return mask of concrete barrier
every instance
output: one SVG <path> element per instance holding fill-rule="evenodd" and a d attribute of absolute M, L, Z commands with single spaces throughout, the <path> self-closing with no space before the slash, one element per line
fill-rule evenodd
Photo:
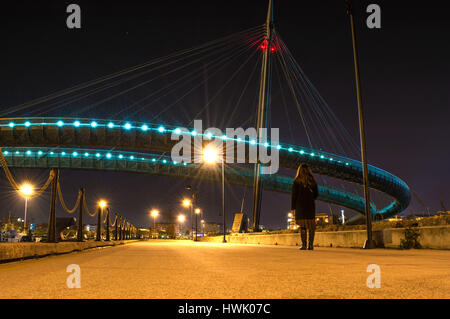
<path fill-rule="evenodd" d="M 37 243 L 31 242 L 9 243 L 0 243 L 0 262 L 5 262 L 29 258 L 33 258 L 46 256 L 56 254 L 61 254 L 93 248 L 120 245 L 137 241 L 135 240 L 129 240 L 125 241 L 120 241 L 98 242 L 94 241 L 76 242 L 43 243 L 41 242 Z"/>
<path fill-rule="evenodd" d="M 318 247 L 362 248 L 367 237 L 366 230 L 354 230 L 352 231 L 342 231 L 316 232 L 314 245 Z M 241 233 L 226 236 L 228 242 L 232 243 L 270 245 L 277 245 L 298 246 L 302 244 L 298 233 L 267 234 L 259 233 Z M 434 226 L 420 227 L 416 228 L 420 234 L 419 241 L 423 248 L 434 249 L 450 249 L 450 225 L 443 226 Z M 373 237 L 377 244 L 377 247 L 392 248 L 400 248 L 401 240 L 405 238 L 405 228 L 392 228 L 388 229 L 373 231 Z M 201 241 L 216 242 L 221 242 L 224 236 L 216 236 L 214 237 L 207 237 L 201 238 Z"/>

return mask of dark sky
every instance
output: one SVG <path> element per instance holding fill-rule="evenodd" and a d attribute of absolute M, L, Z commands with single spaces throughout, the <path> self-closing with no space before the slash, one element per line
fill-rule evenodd
<path fill-rule="evenodd" d="M 16 1 L 1 8 L 0 33 L 1 44 L 0 110 L 128 67 L 264 23 L 268 1 L 227 1 L 205 0 L 167 1 L 72 1 L 82 8 L 82 30 L 70 30 L 65 26 L 67 1 Z M 444 1 L 354 1 L 356 14 L 369 162 L 402 178 L 432 210 L 440 209 L 440 199 L 450 208 L 449 166 L 450 68 L 450 22 Z M 276 28 L 305 72 L 358 143 L 358 131 L 350 28 L 343 1 L 275 1 Z M 147 226 L 150 222 L 147 212 L 150 207 L 158 207 L 167 218 L 169 212 L 179 213 L 179 200 L 187 194 L 183 187 L 188 184 L 198 185 L 200 193 L 200 206 L 205 210 L 205 220 L 217 221 L 220 208 L 220 186 L 212 184 L 185 181 L 170 178 L 119 173 L 62 171 L 62 182 L 69 202 L 74 199 L 77 188 L 82 184 L 92 200 L 102 197 L 107 198 L 114 210 L 126 215 L 137 225 Z M 290 199 L 288 195 L 264 193 L 261 223 L 271 227 L 283 226 Z M 9 211 L 17 215 L 22 213 L 23 201 L 18 201 L 2 176 L 2 217 Z M 369 30 L 365 25 L 365 7 L 370 3 L 380 4 L 382 11 L 382 29 Z M 46 220 L 48 212 L 48 195 L 30 202 L 30 214 L 37 220 Z M 244 188 L 227 187 L 229 215 L 239 209 Z M 18 178 L 28 178 L 37 182 L 42 181 L 47 173 L 42 171 L 14 170 Z M 246 211 L 250 212 L 251 190 L 246 190 Z M 415 210 L 422 210 L 413 198 Z"/>

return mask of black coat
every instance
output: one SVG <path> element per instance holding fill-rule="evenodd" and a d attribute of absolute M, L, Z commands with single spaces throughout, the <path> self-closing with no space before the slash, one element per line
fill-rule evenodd
<path fill-rule="evenodd" d="M 292 188 L 291 206 L 291 210 L 295 210 L 295 220 L 304 219 L 315 219 L 315 200 L 318 196 L 318 188 L 316 184 L 312 188 L 303 186 L 303 184 L 294 181 Z"/>

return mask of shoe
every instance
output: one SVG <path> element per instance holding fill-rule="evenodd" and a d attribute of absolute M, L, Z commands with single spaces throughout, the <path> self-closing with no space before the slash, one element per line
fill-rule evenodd
<path fill-rule="evenodd" d="M 307 249 L 306 246 L 302 246 L 298 249 L 301 250 L 306 250 Z"/>

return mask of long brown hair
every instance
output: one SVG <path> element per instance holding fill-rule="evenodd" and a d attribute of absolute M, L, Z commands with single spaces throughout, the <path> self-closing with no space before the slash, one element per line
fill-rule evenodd
<path fill-rule="evenodd" d="M 309 187 L 311 188 L 318 184 L 316 184 L 316 182 L 308 165 L 303 163 L 298 167 L 296 176 L 295 177 L 294 182 L 300 183 L 301 184 L 305 187 Z"/>

